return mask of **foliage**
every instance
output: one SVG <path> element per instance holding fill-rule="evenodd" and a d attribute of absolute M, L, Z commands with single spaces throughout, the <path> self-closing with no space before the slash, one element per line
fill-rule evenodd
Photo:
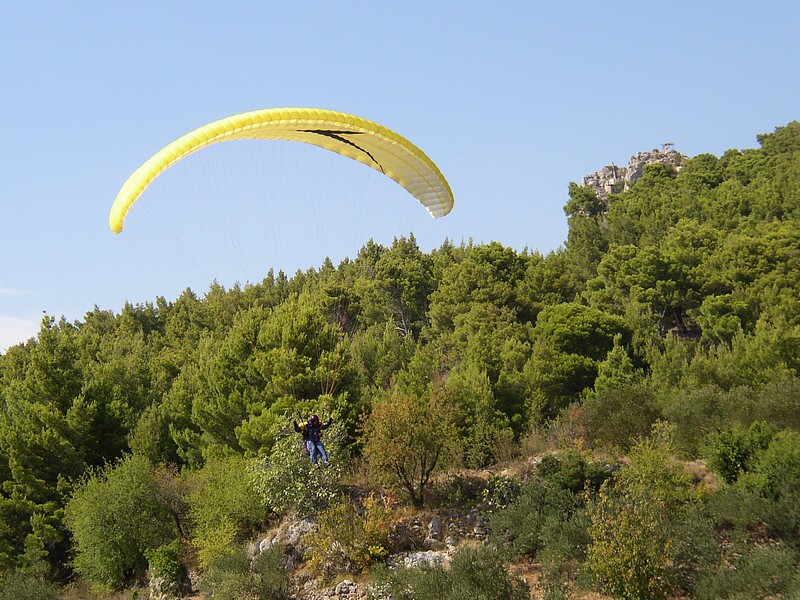
<path fill-rule="evenodd" d="M 709 435 L 704 452 L 708 459 L 709 466 L 718 473 L 726 482 L 731 483 L 735 482 L 741 474 L 750 471 L 756 458 L 769 444 L 776 430 L 763 422 L 754 422 L 746 429 L 739 425 L 735 425 Z"/>
<path fill-rule="evenodd" d="M 235 455 L 208 461 L 202 469 L 192 474 L 194 490 L 188 495 L 189 512 L 195 544 L 202 565 L 208 565 L 231 544 L 242 540 L 244 536 L 254 531 L 267 518 L 267 508 L 246 474 L 249 466 L 248 460 Z"/>
<path fill-rule="evenodd" d="M 522 490 L 522 486 L 517 479 L 500 474 L 491 475 L 483 492 L 483 500 L 488 506 L 489 513 L 508 507 L 520 494 Z"/>
<path fill-rule="evenodd" d="M 447 389 L 456 399 L 460 406 L 460 416 L 459 422 L 465 465 L 471 468 L 481 468 L 498 462 L 509 454 L 509 449 L 513 442 L 514 435 L 507 416 L 499 410 L 492 389 L 490 379 L 486 373 L 478 371 L 475 367 L 468 365 L 462 370 L 453 371 L 447 381 Z"/>
<path fill-rule="evenodd" d="M 319 514 L 317 520 L 318 529 L 307 534 L 307 541 L 310 548 L 309 567 L 319 576 L 328 579 L 335 575 L 347 573 L 358 574 L 373 563 L 385 559 L 388 554 L 389 534 L 393 518 L 388 500 L 372 495 L 363 500 L 363 507 L 360 511 L 351 500 L 343 498 Z"/>
<path fill-rule="evenodd" d="M 756 435 L 752 435 L 753 427 L 751 427 L 751 439 L 756 438 L 751 444 L 755 449 L 755 458 L 754 463 L 743 478 L 742 484 L 765 498 L 777 498 L 786 493 L 800 494 L 800 432 L 789 430 L 784 430 L 771 435 L 771 431 L 759 431 Z"/>
<path fill-rule="evenodd" d="M 675 590 L 676 582 L 671 572 L 693 564 L 692 552 L 685 552 L 678 534 L 677 524 L 690 506 L 688 479 L 672 461 L 670 446 L 657 439 L 648 439 L 640 442 L 631 451 L 630 464 L 621 470 L 615 478 L 604 483 L 598 495 L 589 506 L 591 542 L 588 551 L 588 570 L 603 589 L 615 597 L 635 599 L 665 597 Z"/>
<path fill-rule="evenodd" d="M 699 600 L 738 599 L 777 597 L 795 598 L 800 594 L 800 578 L 797 574 L 798 555 L 781 546 L 756 548 L 749 552 L 745 551 L 734 559 L 732 565 L 719 565 L 716 569 L 706 572 L 698 584 L 695 597 Z"/>
<path fill-rule="evenodd" d="M 25 570 L 19 570 L 12 573 L 0 582 L 0 600 L 56 600 L 59 598 L 58 587 L 38 573 Z"/>
<path fill-rule="evenodd" d="M 574 494 L 579 494 L 587 489 L 597 491 L 605 480 L 611 476 L 611 469 L 588 459 L 575 449 L 569 449 L 559 455 L 547 454 L 542 457 L 537 469 L 537 473 L 546 480 Z"/>
<path fill-rule="evenodd" d="M 388 590 L 396 600 L 421 600 L 431 598 L 446 600 L 458 600 L 464 598 L 480 598 L 488 600 L 527 600 L 531 597 L 528 585 L 519 577 L 509 574 L 500 556 L 487 547 L 473 548 L 466 547 L 456 553 L 448 570 L 430 569 L 398 569 L 390 572 L 386 571 L 379 574 L 379 581 L 383 582 L 383 588 Z"/>
<path fill-rule="evenodd" d="M 417 397 L 410 394 L 395 394 L 376 404 L 364 424 L 366 435 L 364 454 L 370 469 L 380 480 L 390 484 L 400 485 L 408 493 L 413 506 L 422 506 L 425 490 L 435 470 L 446 462 L 457 435 L 455 413 L 452 405 L 444 395 L 436 389 L 425 396 Z"/>
<path fill-rule="evenodd" d="M 330 465 L 321 472 L 314 471 L 308 456 L 303 450 L 300 435 L 293 433 L 279 438 L 268 456 L 252 461 L 249 471 L 249 476 L 253 487 L 270 511 L 278 515 L 282 515 L 292 511 L 301 516 L 310 515 L 322 510 L 339 496 L 339 480 L 344 472 L 347 459 L 343 443 L 344 434 L 339 424 L 335 423 L 324 432 L 324 441 L 330 460 Z"/>
<path fill-rule="evenodd" d="M 288 275 L 268 271 L 261 282 L 226 289 L 215 283 L 203 294 L 188 289 L 172 301 L 161 297 L 114 311 L 94 308 L 76 322 L 45 315 L 36 338 L 0 354 L 0 579 L 44 562 L 55 579 L 66 581 L 74 564 L 97 579 L 122 586 L 144 570 L 143 552 L 180 536 L 203 548 L 202 558 L 210 565 L 272 514 L 321 512 L 339 497 L 340 476 L 351 453 L 365 460 L 382 483 L 403 486 L 417 505 L 430 498 L 429 477 L 451 464 L 484 469 L 530 450 L 520 438 L 528 431 L 551 431 L 559 448 L 584 448 L 595 443 L 631 450 L 660 418 L 674 426 L 675 453 L 705 459 L 727 480 L 718 492 L 703 486 L 711 518 L 684 499 L 667 519 L 659 495 L 645 514 L 627 512 L 619 499 L 631 492 L 650 499 L 654 486 L 618 478 L 597 495 L 595 480 L 575 455 L 561 455 L 547 485 L 576 492 L 589 479 L 590 511 L 602 509 L 632 528 L 663 525 L 671 561 L 661 588 L 686 593 L 699 579 L 685 558 L 693 553 L 702 569 L 717 569 L 695 531 L 713 541 L 732 530 L 754 542 L 765 534 L 794 549 L 800 524 L 796 436 L 800 423 L 800 121 L 758 136 L 759 147 L 647 165 L 634 185 L 602 198 L 580 184 L 570 184 L 565 209 L 569 229 L 565 246 L 547 254 L 470 241 L 422 251 L 412 234 L 385 246 L 369 241 L 353 258 Z M 292 434 L 286 436 L 287 415 L 327 402 L 338 422 L 325 438 L 335 462 L 314 480 Z M 536 555 L 564 555 L 564 569 L 580 570 L 582 507 L 540 526 Z M 474 502 L 473 489 L 456 481 L 442 486 L 442 502 Z M 134 463 L 144 476 L 124 494 L 119 482 Z M 555 598 L 573 575 L 555 571 L 548 592 Z M 498 486 L 490 494 L 496 512 L 513 499 Z M 127 542 L 137 523 L 151 522 L 140 545 Z M 116 529 L 124 543 L 105 552 L 103 545 Z M 561 523 L 565 538 L 551 537 L 550 523 Z M 186 501 L 196 485 L 190 520 Z M 630 535 L 628 549 L 647 540 Z M 223 464 L 232 465 L 230 480 L 221 473 Z M 165 465 L 152 473 L 147 463 Z"/>
<path fill-rule="evenodd" d="M 452 471 L 446 474 L 438 476 L 431 484 L 429 490 L 430 506 L 450 508 L 457 507 L 476 506 L 483 498 L 486 491 L 485 482 L 479 475 L 463 474 L 457 471 Z"/>
<path fill-rule="evenodd" d="M 597 444 L 628 450 L 641 438 L 648 435 L 653 425 L 660 416 L 652 388 L 645 382 L 633 384 L 626 383 L 612 388 L 602 389 L 596 393 L 588 395 L 584 402 L 585 416 L 589 436 Z"/>
<path fill-rule="evenodd" d="M 176 539 L 172 542 L 153 549 L 144 550 L 148 562 L 150 578 L 160 580 L 162 591 L 176 595 L 180 594 L 186 580 L 186 571 L 180 560 L 180 540 Z"/>
<path fill-rule="evenodd" d="M 562 526 L 580 506 L 580 500 L 575 494 L 547 480 L 534 479 L 523 487 L 518 497 L 505 508 L 493 513 L 490 519 L 491 541 L 513 558 L 517 558 L 523 555 L 535 557 L 544 545 L 544 534 L 546 530 Z"/>
<path fill-rule="evenodd" d="M 80 484 L 67 504 L 65 519 L 73 536 L 76 552 L 74 563 L 75 570 L 93 583 L 115 589 L 121 588 L 135 578 L 143 576 L 147 568 L 146 550 L 160 546 L 175 538 L 177 533 L 168 508 L 158 500 L 156 479 L 150 463 L 142 457 L 128 456 L 115 465 L 109 465 L 97 474 L 89 476 Z"/>
<path fill-rule="evenodd" d="M 278 548 L 271 548 L 259 554 L 252 563 L 243 549 L 230 548 L 213 559 L 209 565 L 201 580 L 201 588 L 210 592 L 216 600 L 240 600 L 245 597 L 259 600 L 281 600 L 290 598 L 289 589 L 289 577 L 282 563 L 282 556 Z"/>

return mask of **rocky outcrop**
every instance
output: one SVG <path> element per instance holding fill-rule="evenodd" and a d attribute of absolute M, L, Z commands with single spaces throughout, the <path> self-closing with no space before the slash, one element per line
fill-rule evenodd
<path fill-rule="evenodd" d="M 607 199 L 609 195 L 619 193 L 627 189 L 640 178 L 643 172 L 645 165 L 657 163 L 667 164 L 679 171 L 686 157 L 673 149 L 673 144 L 665 142 L 660 150 L 656 149 L 648 152 L 640 152 L 630 158 L 628 167 L 619 167 L 613 164 L 605 167 L 598 171 L 584 176 L 583 185 L 594 190 L 598 197 L 602 199 Z"/>
<path fill-rule="evenodd" d="M 393 552 L 387 559 L 388 568 L 447 567 L 463 542 L 484 543 L 489 537 L 488 515 L 476 508 L 466 509 L 449 508 L 432 510 L 417 514 L 396 523 L 389 541 Z M 251 559 L 274 546 L 280 547 L 284 558 L 284 567 L 293 573 L 294 598 L 305 600 L 358 600 L 391 598 L 370 585 L 345 579 L 329 587 L 322 585 L 320 581 L 311 577 L 302 567 L 308 548 L 306 536 L 315 530 L 315 521 L 308 519 L 296 519 L 283 522 L 276 530 L 251 542 L 247 548 Z"/>

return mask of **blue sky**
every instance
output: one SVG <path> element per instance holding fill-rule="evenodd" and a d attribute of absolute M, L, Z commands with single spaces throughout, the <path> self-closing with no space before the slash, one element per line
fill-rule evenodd
<path fill-rule="evenodd" d="M 612 162 L 624 165 L 632 154 L 671 142 L 686 156 L 757 146 L 756 135 L 800 118 L 800 4 L 793 2 L 372 2 L 48 2 L 0 0 L 0 112 L 0 351 L 36 334 L 43 314 L 80 321 L 95 305 L 118 312 L 126 302 L 153 302 L 158 295 L 172 301 L 188 286 L 202 296 L 210 282 L 259 281 L 270 266 L 290 273 L 356 254 L 367 237 L 385 244 L 412 231 L 425 251 L 439 246 L 443 240 L 489 242 L 548 252 L 562 244 L 568 231 L 563 211 L 569 183 Z M 108 210 L 123 181 L 149 156 L 180 135 L 213 120 L 248 110 L 286 106 L 319 107 L 353 113 L 392 128 L 422 148 L 439 166 L 453 188 L 457 204 L 449 216 L 433 221 L 400 187 L 357 164 L 296 150 L 243 147 L 197 157 L 172 180 L 158 181 L 132 210 L 123 233 L 115 237 L 107 227 Z M 223 205 L 207 188 L 259 197 Z M 251 176 L 248 160 L 296 173 L 284 181 L 282 171 Z M 305 191 L 318 172 L 326 172 L 308 205 L 291 196 Z M 193 208 L 206 201 L 219 203 L 210 214 Z M 205 185 L 207 176 L 222 180 Z"/>

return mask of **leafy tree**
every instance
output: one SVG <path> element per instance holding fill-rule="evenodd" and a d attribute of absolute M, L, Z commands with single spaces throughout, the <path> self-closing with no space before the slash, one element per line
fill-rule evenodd
<path fill-rule="evenodd" d="M 602 388 L 596 393 L 588 395 L 584 402 L 586 424 L 591 438 L 597 443 L 628 450 L 640 439 L 647 436 L 656 420 L 661 416 L 651 387 L 645 382 L 622 384 L 615 387 Z"/>
<path fill-rule="evenodd" d="M 408 238 L 402 237 L 395 239 L 393 245 L 381 255 L 375 264 L 375 275 L 378 288 L 387 300 L 394 323 L 401 335 L 417 334 L 427 321 L 428 300 L 434 289 L 434 283 L 431 258 L 421 252 L 412 233 Z"/>
<path fill-rule="evenodd" d="M 144 552 L 149 548 L 155 548 L 174 539 L 178 534 L 168 508 L 158 497 L 158 485 L 150 464 L 144 457 L 128 456 L 115 465 L 110 465 L 101 471 L 84 479 L 68 502 L 65 511 L 65 520 L 71 532 L 75 547 L 74 569 L 90 582 L 117 590 L 144 574 L 148 565 Z"/>
<path fill-rule="evenodd" d="M 237 455 L 208 460 L 203 468 L 191 474 L 193 491 L 187 496 L 193 536 L 202 562 L 209 565 L 217 549 L 215 544 L 230 535 L 230 542 L 241 541 L 245 535 L 251 532 L 267 518 L 267 507 L 247 475 L 250 466 L 247 460 Z"/>
<path fill-rule="evenodd" d="M 560 249 L 543 256 L 537 253 L 531 253 L 527 258 L 527 264 L 524 276 L 517 284 L 518 303 L 520 307 L 519 318 L 524 321 L 534 323 L 540 311 L 546 306 L 575 301 L 583 286 L 578 280 L 574 271 L 572 254 Z"/>
<path fill-rule="evenodd" d="M 468 312 L 474 303 L 490 303 L 498 307 L 506 306 L 516 310 L 518 306 L 516 288 L 525 271 L 525 262 L 513 249 L 507 248 L 496 242 L 480 246 L 471 246 L 467 249 L 463 260 L 452 264 L 443 272 L 441 282 L 430 298 L 430 316 L 433 329 L 437 332 L 445 332 L 453 328 L 457 315 Z"/>
<path fill-rule="evenodd" d="M 322 510 L 339 497 L 340 490 L 339 481 L 346 468 L 346 452 L 344 446 L 344 433 L 339 423 L 335 422 L 332 426 L 326 430 L 324 442 L 331 461 L 323 474 L 312 472 L 312 467 L 307 454 L 302 451 L 300 436 L 292 432 L 285 431 L 279 435 L 269 454 L 252 460 L 250 472 L 250 483 L 265 505 L 274 514 L 283 515 L 293 511 L 300 516 L 312 515 Z"/>
<path fill-rule="evenodd" d="M 589 188 L 570 183 L 569 188 L 569 200 L 563 208 L 568 218 L 569 229 L 566 247 L 571 269 L 578 280 L 584 282 L 595 276 L 598 264 L 609 247 L 608 225 L 606 219 L 608 204 L 597 196 L 595 192 Z"/>
<path fill-rule="evenodd" d="M 533 419 L 546 420 L 554 418 L 560 410 L 579 399 L 581 392 L 594 384 L 600 363 L 614 347 L 616 335 L 621 340 L 630 340 L 630 333 L 622 317 L 606 314 L 596 309 L 573 303 L 566 303 L 548 307 L 542 310 L 532 334 L 534 341 L 532 355 L 523 368 L 523 375 L 531 403 L 530 414 Z"/>
<path fill-rule="evenodd" d="M 648 439 L 637 444 L 631 451 L 630 464 L 621 470 L 615 478 L 603 484 L 597 497 L 590 506 L 592 544 L 589 546 L 587 567 L 600 586 L 614 597 L 636 599 L 665 597 L 675 590 L 675 571 L 679 572 L 692 564 L 692 552 L 682 552 L 681 562 L 675 549 L 681 546 L 675 525 L 690 505 L 688 477 L 673 463 L 671 446 L 657 439 Z"/>
<path fill-rule="evenodd" d="M 408 493 L 413 506 L 423 506 L 425 490 L 433 473 L 447 462 L 457 436 L 455 412 L 452 405 L 441 391 L 434 389 L 428 395 L 416 396 L 406 393 L 395 393 L 375 404 L 365 422 L 364 455 L 370 468 L 379 480 L 392 485 L 399 485 Z"/>
<path fill-rule="evenodd" d="M 510 427 L 508 417 L 498 409 L 488 376 L 477 368 L 469 364 L 450 374 L 445 386 L 460 406 L 459 424 L 466 465 L 475 468 L 481 468 L 493 463 L 499 459 L 504 447 L 510 445 L 513 439 L 513 432 Z"/>

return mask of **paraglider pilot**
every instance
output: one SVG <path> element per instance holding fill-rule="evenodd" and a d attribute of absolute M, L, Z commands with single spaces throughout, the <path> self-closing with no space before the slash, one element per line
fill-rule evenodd
<path fill-rule="evenodd" d="M 328 428 L 332 424 L 333 420 L 331 417 L 326 423 L 322 423 L 317 414 L 312 414 L 309 418 L 307 423 L 298 425 L 297 421 L 293 421 L 295 431 L 301 433 L 304 441 L 306 450 L 314 467 L 320 469 L 319 460 L 321 459 L 325 467 L 329 465 L 329 460 L 324 445 L 321 440 L 321 431 Z"/>

